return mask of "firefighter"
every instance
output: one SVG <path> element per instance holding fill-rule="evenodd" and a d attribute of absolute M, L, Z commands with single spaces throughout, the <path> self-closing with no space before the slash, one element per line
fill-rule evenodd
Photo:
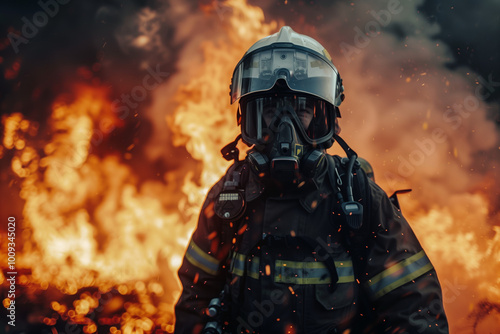
<path fill-rule="evenodd" d="M 189 243 L 179 274 L 183 289 L 175 308 L 176 323 L 175 333 L 430 333 L 448 333 L 448 327 L 442 301 L 442 291 L 434 268 L 406 220 L 381 189 L 362 172 L 355 153 L 338 135 L 339 107 L 344 98 L 342 80 L 327 51 L 314 39 L 294 32 L 290 27 L 283 27 L 279 32 L 258 41 L 245 54 L 234 70 L 230 88 L 231 103 L 239 102 L 237 119 L 241 127 L 241 138 L 250 148 L 244 160 L 238 160 L 237 140 L 223 150 L 224 157 L 236 160 L 225 175 L 209 192 L 201 210 L 197 227 Z M 325 152 L 336 141 L 346 150 L 347 158 L 333 157 Z"/>

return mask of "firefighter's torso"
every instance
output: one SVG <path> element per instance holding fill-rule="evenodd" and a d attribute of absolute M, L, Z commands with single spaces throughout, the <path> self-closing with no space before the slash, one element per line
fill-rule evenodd
<path fill-rule="evenodd" d="M 240 220 L 237 227 L 237 242 L 231 257 L 229 287 L 233 325 L 232 331 L 240 333 L 341 333 L 346 329 L 356 313 L 356 303 L 358 292 L 351 259 L 344 246 L 343 234 L 339 229 L 339 216 L 335 209 L 332 191 L 325 186 L 300 196 L 264 193 L 260 196 L 248 202 L 244 215 Z"/>

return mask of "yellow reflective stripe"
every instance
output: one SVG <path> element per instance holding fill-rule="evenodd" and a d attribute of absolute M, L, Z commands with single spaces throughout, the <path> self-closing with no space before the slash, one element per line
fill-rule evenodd
<path fill-rule="evenodd" d="M 274 280 L 275 282 L 280 283 L 296 284 L 301 285 L 324 284 L 328 284 L 332 282 L 331 278 L 329 275 L 322 277 L 298 277 L 284 276 L 280 274 L 276 274 Z M 326 274 L 328 273 L 327 271 Z"/>
<path fill-rule="evenodd" d="M 409 264 L 410 264 L 422 258 L 426 254 L 422 251 L 418 252 L 420 253 L 415 254 L 412 256 L 393 265 L 387 269 L 380 273 L 376 275 L 369 281 L 369 285 L 371 286 L 377 283 L 387 277 L 402 269 Z"/>
<path fill-rule="evenodd" d="M 326 278 L 314 277 L 306 277 L 308 278 L 300 277 L 281 277 L 275 276 L 275 282 L 280 283 L 294 284 L 301 285 L 327 284 L 331 283 L 332 281 L 330 275 Z"/>
<path fill-rule="evenodd" d="M 332 282 L 330 273 L 323 262 L 303 262 L 293 261 L 275 260 L 275 282 L 295 284 L 327 284 Z M 352 266 L 352 261 L 335 261 L 335 265 L 339 280 L 336 283 L 345 283 L 354 282 L 354 274 Z"/>
<path fill-rule="evenodd" d="M 244 276 L 244 271 L 245 255 L 234 252 L 231 267 L 231 272 L 236 275 L 240 276 Z"/>
<path fill-rule="evenodd" d="M 299 284 L 326 284 L 331 283 L 331 277 L 329 272 L 323 262 L 309 262 L 295 261 L 275 260 L 275 282 Z M 231 271 L 234 275 L 241 276 L 247 275 L 247 276 L 255 279 L 259 279 L 261 275 L 260 270 L 260 261 L 259 257 L 253 257 L 249 258 L 241 253 L 234 252 L 232 258 Z M 351 259 L 344 261 L 335 261 L 335 265 L 339 279 L 336 283 L 349 283 L 355 281 Z"/>
<path fill-rule="evenodd" d="M 308 262 L 292 261 L 280 260 L 276 260 L 275 262 L 275 266 L 280 267 L 285 267 L 301 269 L 312 268 L 326 268 L 326 267 L 323 262 Z M 352 267 L 352 262 L 351 260 L 347 260 L 345 261 L 334 261 L 335 263 L 335 267 L 338 268 L 343 268 Z"/>
<path fill-rule="evenodd" d="M 337 282 L 338 283 L 347 283 L 354 282 L 355 280 L 354 275 L 349 275 L 351 276 L 347 276 L 339 277 L 339 278 Z"/>
<path fill-rule="evenodd" d="M 338 275 L 338 279 L 337 283 L 345 283 L 354 282 L 355 280 L 353 266 L 351 259 L 347 261 L 335 261 L 335 265 Z"/>
<path fill-rule="evenodd" d="M 278 267 L 284 267 L 298 269 L 311 269 L 326 268 L 324 264 L 321 262 L 300 262 L 294 261 L 276 260 L 275 262 L 275 266 Z"/>
<path fill-rule="evenodd" d="M 185 254 L 186 258 L 190 263 L 208 273 L 214 275 L 216 275 L 218 272 L 220 261 L 204 252 L 199 246 L 198 247 L 192 239 Z"/>
<path fill-rule="evenodd" d="M 406 259 L 401 261 L 378 274 L 368 281 L 367 285 L 371 292 L 374 299 L 379 298 L 393 290 L 411 281 L 432 269 L 433 267 L 423 250 Z"/>
<path fill-rule="evenodd" d="M 432 264 L 428 263 L 428 264 L 415 271 L 414 271 L 398 280 L 388 285 L 384 288 L 378 291 L 373 297 L 376 299 L 381 297 L 391 291 L 411 281 L 425 273 L 433 269 L 433 268 Z"/>
<path fill-rule="evenodd" d="M 252 260 L 252 263 L 248 272 L 248 276 L 250 277 L 258 280 L 260 275 L 259 269 L 259 265 L 258 258 Z M 258 262 L 255 262 L 256 261 Z"/>

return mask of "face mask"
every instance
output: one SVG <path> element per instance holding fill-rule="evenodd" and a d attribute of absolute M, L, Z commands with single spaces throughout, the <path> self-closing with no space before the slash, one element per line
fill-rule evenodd
<path fill-rule="evenodd" d="M 304 179 L 314 177 L 317 171 L 321 169 L 324 162 L 324 154 L 323 150 L 314 148 L 311 144 L 302 139 L 304 134 L 297 131 L 297 127 L 303 132 L 307 131 L 313 117 L 312 110 L 307 111 L 303 109 L 296 112 L 294 108 L 289 104 L 285 104 L 280 107 L 268 111 L 264 110 L 262 122 L 266 124 L 262 131 L 264 139 L 266 140 L 248 153 L 248 159 L 255 170 L 260 176 L 269 176 L 283 184 L 298 184 Z"/>

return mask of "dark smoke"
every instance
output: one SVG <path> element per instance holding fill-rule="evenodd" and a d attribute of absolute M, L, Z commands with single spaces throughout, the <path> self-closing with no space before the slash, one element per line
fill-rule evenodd
<path fill-rule="evenodd" d="M 123 96 L 129 95 L 134 87 L 141 84 L 149 69 L 171 74 L 176 72 L 177 53 L 185 41 L 173 39 L 176 28 L 169 1 L 96 1 L 66 1 L 42 0 L 41 4 L 51 4 L 50 8 L 54 13 L 42 27 L 35 27 L 34 36 L 23 41 L 23 30 L 26 20 L 33 24 L 34 16 L 44 11 L 38 1 L 3 2 L 0 6 L 1 19 L 0 68 L 0 113 L 22 112 L 28 119 L 39 122 L 43 131 L 44 122 L 50 113 L 55 97 L 65 94 L 73 95 L 73 84 L 80 83 L 108 88 L 110 101 L 119 101 L 118 106 L 127 106 Z M 128 108 L 125 114 L 118 109 L 117 116 L 124 115 L 122 127 L 115 130 L 96 151 L 124 151 L 132 144 L 136 144 L 133 153 L 135 159 L 143 160 L 141 145 L 147 143 L 153 127 L 145 112 L 152 100 L 152 94 L 148 94 L 140 103 L 130 102 L 133 108 Z M 176 167 L 164 162 L 143 166 L 144 173 L 154 177 L 162 170 Z M 164 142 L 165 149 L 186 156 L 182 150 L 171 148 L 169 142 Z M 188 10 L 195 12 L 198 4 L 192 1 Z M 8 75 L 17 64 L 16 75 Z M 137 42 L 140 36 L 151 38 Z M 9 37 L 15 41 L 15 46 L 10 44 Z M 162 77 L 165 82 L 169 79 Z"/>
<path fill-rule="evenodd" d="M 60 6 L 59 11 L 28 43 L 19 45 L 19 53 L 15 54 L 6 37 L 9 31 L 20 32 L 24 16 L 30 20 L 41 8 L 37 1 L 3 2 L 0 6 L 0 29 L 3 41 L 0 49 L 3 60 L 1 64 L 3 72 L 16 60 L 21 59 L 21 69 L 16 79 L 7 81 L 2 74 L 0 98 L 2 102 L 13 93 L 28 97 L 38 82 L 45 82 L 45 86 L 61 88 L 69 75 L 73 75 L 77 66 L 90 66 L 98 61 L 103 66 L 97 75 L 119 91 L 127 91 L 126 83 L 140 76 L 141 63 L 162 64 L 167 71 L 173 71 L 177 53 L 183 42 L 173 41 L 175 19 L 167 15 L 171 1 L 149 1 L 145 0 L 127 1 L 72 1 Z M 426 0 L 420 7 L 420 18 L 436 24 L 441 28 L 432 38 L 447 44 L 453 53 L 448 66 L 455 68 L 466 66 L 485 77 L 491 74 L 500 81 L 500 23 L 500 5 L 497 1 L 459 2 L 448 0 L 434 1 Z M 324 26 L 343 26 L 342 31 L 347 31 L 360 24 L 360 15 L 337 17 L 335 11 L 339 1 L 272 1 L 252 0 L 248 3 L 264 8 L 267 20 L 293 22 L 303 27 L 303 34 L 320 32 Z M 159 47 L 146 50 L 135 49 L 126 44 L 138 29 L 132 22 L 136 14 L 146 8 L 160 12 L 163 17 L 158 18 L 161 39 Z M 388 28 L 390 33 L 404 37 L 406 27 L 396 25 Z M 372 3 L 362 1 L 352 1 L 350 7 L 352 12 L 358 11 L 358 7 Z M 198 10 L 199 1 L 187 1 L 194 15 Z M 488 100 L 498 102 L 500 92 L 495 92 Z M 335 30 L 330 30 L 331 39 L 338 40 Z M 32 109 L 24 103 L 24 112 L 28 114 Z M 12 106 L 12 101 L 6 105 L 2 104 L 3 111 Z M 52 97 L 50 93 L 42 92 L 42 96 Z M 46 74 L 50 68 L 50 77 Z"/>

